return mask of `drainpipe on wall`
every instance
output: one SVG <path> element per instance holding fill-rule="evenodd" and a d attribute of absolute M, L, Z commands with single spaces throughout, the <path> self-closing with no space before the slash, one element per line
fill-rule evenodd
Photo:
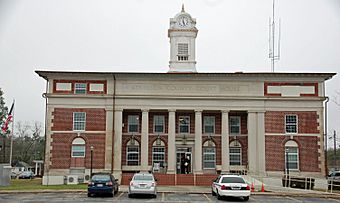
<path fill-rule="evenodd" d="M 328 173 L 328 162 L 327 164 L 328 157 L 327 153 L 328 147 L 328 140 L 327 131 L 328 133 L 327 124 L 328 126 L 327 122 L 327 118 L 328 114 L 327 116 L 328 111 L 327 106 L 328 108 L 329 97 L 326 97 L 325 104 L 325 117 L 324 121 L 325 119 L 324 126 L 325 124 L 324 129 L 324 143 L 325 141 L 324 145 L 325 149 L 324 148 L 325 152 L 325 175 L 327 179 Z"/>
<path fill-rule="evenodd" d="M 113 151 L 114 153 L 114 143 L 115 129 L 115 125 L 114 127 L 115 121 L 115 105 L 116 89 L 116 78 L 115 74 L 113 74 L 114 86 L 113 99 L 112 103 L 113 109 L 113 117 L 112 121 L 113 120 L 112 124 L 113 126 L 112 125 L 113 130 L 112 139 L 112 144 L 111 161 L 111 175 L 113 172 L 114 156 Z"/>
<path fill-rule="evenodd" d="M 44 144 L 45 148 L 44 146 L 44 165 L 43 163 L 44 170 L 39 169 L 42 171 L 42 177 L 44 176 L 45 172 L 45 165 L 47 166 L 46 168 L 46 170 L 49 166 L 45 164 L 49 164 L 46 159 L 47 138 L 47 121 L 48 123 L 47 118 L 48 120 L 47 111 L 48 113 L 47 108 L 47 100 L 48 86 L 48 82 L 49 82 L 47 78 L 46 79 L 46 88 L 45 93 L 42 94 L 42 97 L 45 98 L 45 124 L 44 135 L 45 133 L 44 138 L 45 136 Z M 48 186 L 48 182 L 47 180 L 47 184 Z M 48 172 L 47 170 L 46 172 Z M 48 179 L 48 176 L 47 177 Z"/>

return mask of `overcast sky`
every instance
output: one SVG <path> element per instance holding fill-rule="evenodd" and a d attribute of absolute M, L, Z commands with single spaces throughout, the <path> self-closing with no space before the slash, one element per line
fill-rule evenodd
<path fill-rule="evenodd" d="M 6 105 L 10 106 L 12 99 L 16 100 L 15 121 L 44 121 L 44 101 L 41 95 L 45 90 L 45 81 L 33 72 L 37 70 L 62 70 L 101 71 L 168 72 L 169 42 L 167 35 L 169 19 L 181 10 L 181 4 L 185 3 L 185 10 L 197 19 L 198 34 L 196 50 L 197 72 L 271 72 L 268 56 L 268 30 L 269 18 L 272 14 L 272 0 L 119 0 L 0 0 L 0 64 L 1 72 L 0 87 L 4 90 Z M 340 0 L 276 0 L 276 18 L 281 20 L 281 59 L 276 64 L 275 71 L 280 72 L 340 72 Z M 330 101 L 329 106 L 329 132 L 334 129 L 339 131 L 340 106 Z M 336 90 L 340 91 L 339 74 L 327 82 L 327 93 L 330 98 L 337 97 Z"/>

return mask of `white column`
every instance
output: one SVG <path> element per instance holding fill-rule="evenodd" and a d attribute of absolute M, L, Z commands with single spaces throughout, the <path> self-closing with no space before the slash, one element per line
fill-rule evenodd
<path fill-rule="evenodd" d="M 259 111 L 255 112 L 251 111 L 248 111 L 248 156 L 249 172 L 250 174 L 261 175 L 265 175 L 265 124 L 264 111 Z"/>
<path fill-rule="evenodd" d="M 112 158 L 112 151 L 113 147 L 112 147 L 113 129 L 113 124 L 112 126 L 113 120 L 113 109 L 106 109 L 106 128 L 105 147 L 105 169 L 106 171 L 110 171 L 111 170 Z"/>
<path fill-rule="evenodd" d="M 147 172 L 149 170 L 148 165 L 148 123 L 149 121 L 148 116 L 149 110 L 147 109 L 142 109 L 142 120 L 141 139 L 141 171 Z"/>
<path fill-rule="evenodd" d="M 176 136 L 175 132 L 176 128 L 175 115 L 175 110 L 173 109 L 169 109 L 168 128 L 168 166 L 167 173 L 169 174 L 173 174 L 177 171 L 175 169 L 176 163 L 176 158 L 175 156 L 176 154 L 175 149 L 176 151 L 175 140 Z"/>
<path fill-rule="evenodd" d="M 221 150 L 222 168 L 222 172 L 225 173 L 229 172 L 229 167 L 230 163 L 229 158 L 229 119 L 229 111 L 225 110 L 223 110 L 222 113 L 222 121 L 221 126 L 222 124 L 221 135 Z"/>
<path fill-rule="evenodd" d="M 203 173 L 202 168 L 202 110 L 195 110 L 195 154 L 194 161 L 195 159 L 194 169 L 194 173 L 198 174 L 202 174 Z"/>
<path fill-rule="evenodd" d="M 258 152 L 257 155 L 258 163 L 258 167 L 259 175 L 265 175 L 266 168 L 265 167 L 265 158 L 266 160 L 265 153 L 265 119 L 264 112 L 257 112 L 257 148 Z"/>
<path fill-rule="evenodd" d="M 256 174 L 258 173 L 257 156 L 257 119 L 256 112 L 254 112 L 248 111 L 248 171 L 249 169 L 248 173 L 251 174 Z"/>
<path fill-rule="evenodd" d="M 35 162 L 35 176 L 39 175 L 38 174 L 38 162 Z"/>
<path fill-rule="evenodd" d="M 122 147 L 122 109 L 116 109 L 114 115 L 114 147 L 113 145 L 114 151 L 113 155 L 114 157 L 114 161 L 113 172 L 115 177 L 120 179 L 121 175 L 121 167 Z"/>

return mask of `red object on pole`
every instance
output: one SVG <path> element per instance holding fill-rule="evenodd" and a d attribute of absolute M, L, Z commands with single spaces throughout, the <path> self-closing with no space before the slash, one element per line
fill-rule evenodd
<path fill-rule="evenodd" d="M 254 183 L 252 183 L 251 188 L 251 192 L 254 192 L 255 187 L 254 189 Z"/>
<path fill-rule="evenodd" d="M 264 185 L 262 182 L 261 192 L 265 192 Z"/>

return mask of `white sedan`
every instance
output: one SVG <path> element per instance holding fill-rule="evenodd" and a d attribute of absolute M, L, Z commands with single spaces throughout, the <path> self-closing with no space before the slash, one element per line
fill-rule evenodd
<path fill-rule="evenodd" d="M 155 198 L 157 197 L 156 180 L 153 175 L 154 174 L 144 173 L 136 173 L 130 182 L 128 190 L 128 197 L 132 197 L 132 195 L 137 194 L 149 194 L 153 196 Z"/>
<path fill-rule="evenodd" d="M 241 197 L 246 201 L 248 201 L 250 196 L 250 187 L 242 177 L 238 175 L 220 175 L 213 181 L 212 186 L 212 195 L 217 197 L 219 200 L 223 197 L 229 197 L 227 196 L 236 197 Z"/>

